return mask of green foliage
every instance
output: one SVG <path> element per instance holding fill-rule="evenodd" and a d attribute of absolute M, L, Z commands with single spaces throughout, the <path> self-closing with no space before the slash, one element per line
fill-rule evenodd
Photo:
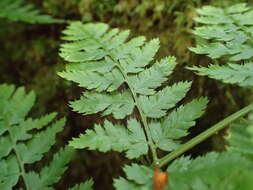
<path fill-rule="evenodd" d="M 220 58 L 225 56 L 229 56 L 227 60 L 232 61 L 248 60 L 253 56 L 251 43 L 252 43 L 252 27 L 253 10 L 246 6 L 247 5 L 243 3 L 231 6 L 224 9 L 210 6 L 205 6 L 197 10 L 199 17 L 195 18 L 196 22 L 203 24 L 204 26 L 196 27 L 193 33 L 198 36 L 206 40 L 208 40 L 208 44 L 197 44 L 197 47 L 190 49 L 194 52 L 200 54 L 206 54 L 210 57 L 214 59 Z"/>
<path fill-rule="evenodd" d="M 170 86 L 164 85 L 176 66 L 176 61 L 174 57 L 168 57 L 154 62 L 155 55 L 159 47 L 159 41 L 155 39 L 148 41 L 143 37 L 128 39 L 129 31 L 120 31 L 116 29 L 109 29 L 108 25 L 102 23 L 92 24 L 83 24 L 79 22 L 73 22 L 63 32 L 63 37 L 67 42 L 61 46 L 60 54 L 68 63 L 65 71 L 59 73 L 60 76 L 74 82 L 86 89 L 81 98 L 70 103 L 74 111 L 85 114 L 99 113 L 103 116 L 111 115 L 101 124 L 96 124 L 94 129 L 89 129 L 78 137 L 69 142 L 71 147 L 78 148 L 87 148 L 91 150 L 125 152 L 128 159 L 137 159 L 144 156 L 152 155 L 154 168 L 159 161 L 158 149 L 166 152 L 177 151 L 182 146 L 180 140 L 188 134 L 188 129 L 195 125 L 195 121 L 203 114 L 208 102 L 206 98 L 195 99 L 190 102 L 175 108 L 178 103 L 184 98 L 191 86 L 190 82 L 178 82 Z M 192 159 L 188 157 L 181 157 L 170 164 L 167 170 L 170 177 L 167 189 L 180 189 L 184 190 L 197 189 L 222 189 L 226 190 L 251 189 L 253 184 L 250 180 L 253 176 L 252 169 L 252 160 L 240 152 L 232 150 L 233 144 L 231 144 L 231 150 L 223 153 L 211 153 Z M 127 178 L 114 179 L 114 187 L 118 190 L 134 189 L 139 190 L 153 189 L 153 167 L 138 164 L 130 164 L 123 168 Z M 241 144 L 241 150 L 251 147 Z M 238 68 L 231 65 L 231 69 Z M 242 136 L 239 140 L 244 142 Z M 113 118 L 113 122 L 108 120 Z"/>
<path fill-rule="evenodd" d="M 65 21 L 64 20 L 52 18 L 51 16 L 47 15 L 41 15 L 39 11 L 31 4 L 25 4 L 27 3 L 23 0 L 1 0 L 0 5 L 0 18 L 7 19 L 13 21 L 20 21 L 30 23 L 32 24 L 37 23 L 43 24 L 58 23 L 62 23 Z"/>
<path fill-rule="evenodd" d="M 189 157 L 183 157 L 179 158 L 172 163 L 170 165 L 167 169 L 167 171 L 169 174 L 169 184 L 166 189 L 171 190 L 178 190 L 176 189 L 185 190 L 212 190 L 216 189 L 231 190 L 241 189 L 244 190 L 248 190 L 253 188 L 252 177 L 253 177 L 252 166 L 252 161 L 245 157 L 233 151 L 228 152 L 220 153 L 210 152 L 204 156 L 197 157 L 196 159 L 192 159 Z M 153 171 L 151 168 L 141 165 L 134 164 L 130 165 L 125 165 L 124 170 L 127 179 L 121 177 L 117 179 L 114 179 L 114 187 L 118 190 L 132 189 L 139 190 L 148 190 L 152 189 Z M 245 139 L 240 139 L 240 142 L 243 143 Z M 253 140 L 248 145 L 251 145 L 251 152 Z M 242 151 L 245 148 L 240 147 Z"/>
<path fill-rule="evenodd" d="M 20 176 L 24 182 L 26 189 L 52 189 L 52 185 L 59 181 L 60 177 L 65 171 L 67 168 L 66 166 L 70 160 L 73 154 L 73 150 L 68 147 L 63 148 L 54 154 L 53 158 L 49 165 L 42 168 L 39 172 L 29 171 L 26 168 L 27 164 L 32 164 L 42 159 L 45 153 L 49 151 L 51 147 L 55 142 L 55 137 L 58 132 L 62 131 L 65 123 L 65 118 L 52 122 L 54 121 L 57 113 L 52 113 L 44 116 L 38 119 L 27 118 L 27 114 L 31 109 L 35 100 L 35 94 L 32 92 L 26 94 L 24 88 L 21 87 L 16 89 L 13 85 L 8 85 L 4 84 L 0 86 L 0 144 L 1 148 L 0 153 L 0 190 L 8 190 L 13 188 L 18 183 Z"/>
<path fill-rule="evenodd" d="M 190 50 L 198 54 L 205 54 L 213 59 L 220 59 L 226 62 L 251 61 L 253 56 L 253 48 L 252 44 L 253 40 L 253 10 L 244 3 L 240 3 L 223 9 L 210 6 L 205 6 L 197 10 L 199 16 L 195 20 L 203 26 L 196 27 L 193 33 L 198 37 L 201 38 L 195 47 L 190 48 Z M 212 65 L 206 68 L 191 67 L 191 70 L 197 71 L 198 74 L 208 76 L 215 79 L 221 80 L 226 83 L 237 84 L 241 86 L 252 86 L 251 78 L 252 74 L 251 70 L 252 70 L 251 62 L 240 65 L 236 65 L 233 63 L 225 65 Z"/>
<path fill-rule="evenodd" d="M 132 119 L 128 121 L 127 129 L 120 125 L 114 125 L 108 121 L 104 121 L 104 128 L 97 124 L 93 130 L 87 130 L 85 135 L 82 135 L 78 138 L 70 142 L 70 145 L 76 148 L 83 148 L 88 147 L 92 150 L 97 149 L 100 151 L 105 152 L 111 150 L 119 151 L 120 152 L 127 151 L 126 153 L 127 157 L 131 159 L 140 157 L 140 155 L 147 154 L 148 150 L 148 144 L 144 132 L 141 128 L 140 124 L 136 119 Z"/>
<path fill-rule="evenodd" d="M 245 120 L 245 119 L 231 125 L 231 127 L 229 131 L 229 135 L 227 136 L 228 144 L 229 142 L 228 150 L 241 153 L 246 156 L 247 156 L 252 159 L 253 159 L 253 151 L 252 147 L 253 141 L 253 127 L 252 123 L 253 119 L 252 114 L 250 114 L 249 118 Z"/>
<path fill-rule="evenodd" d="M 170 185 L 169 189 L 206 189 L 212 189 L 237 190 L 239 186 L 243 189 L 248 189 L 247 185 L 250 185 L 250 187 L 253 187 L 253 183 L 251 181 L 247 181 L 247 184 L 242 184 L 246 181 L 238 179 L 238 174 L 250 174 L 250 176 L 253 176 L 252 169 L 252 163 L 248 160 L 240 155 L 234 153 L 226 152 L 224 153 L 209 153 L 206 155 L 192 160 L 188 157 L 184 157 L 180 158 L 175 161 L 169 166 L 167 170 L 170 174 Z"/>
<path fill-rule="evenodd" d="M 117 179 L 114 179 L 114 187 L 118 190 L 134 189 L 137 190 L 145 190 L 152 189 L 152 185 L 153 171 L 152 169 L 143 165 L 134 164 L 130 165 L 126 165 L 123 169 L 126 175 L 127 179 L 131 180 L 129 181 L 121 177 Z"/>
<path fill-rule="evenodd" d="M 92 190 L 93 182 L 93 180 L 88 180 L 84 183 L 75 185 L 75 186 L 69 189 L 70 190 Z"/>
<path fill-rule="evenodd" d="M 253 82 L 253 74 L 252 76 L 253 70 L 253 65 L 252 61 L 241 65 L 235 64 L 230 63 L 226 65 L 218 65 L 214 64 L 207 67 L 191 67 L 187 69 L 189 69 L 197 72 L 198 76 L 199 75 L 207 76 L 211 78 L 223 81 L 225 83 L 235 84 L 239 84 L 241 86 L 252 86 Z"/>
<path fill-rule="evenodd" d="M 69 41 L 61 46 L 60 52 L 60 56 L 70 63 L 66 67 L 66 71 L 60 72 L 60 76 L 77 83 L 88 90 L 84 92 L 80 99 L 71 102 L 70 105 L 74 111 L 85 114 L 89 114 L 100 113 L 104 116 L 111 115 L 115 120 L 124 119 L 128 117 L 126 126 L 105 120 L 104 125 L 95 125 L 94 130 L 88 130 L 78 138 L 74 138 L 69 144 L 75 148 L 87 148 L 104 152 L 112 150 L 120 152 L 126 152 L 126 155 L 129 159 L 138 158 L 142 155 L 147 155 L 149 150 L 151 150 L 155 160 L 157 148 L 166 151 L 171 151 L 180 146 L 180 138 L 187 135 L 187 130 L 195 124 L 195 120 L 199 118 L 203 113 L 207 104 L 207 98 L 201 98 L 190 103 L 182 106 L 177 109 L 171 110 L 183 99 L 190 88 L 191 82 L 179 82 L 173 85 L 165 87 L 163 85 L 171 74 L 177 63 L 174 57 L 167 57 L 158 61 L 153 61 L 159 47 L 159 39 L 154 39 L 147 41 L 145 37 L 136 37 L 128 40 L 129 31 L 120 31 L 117 29 L 109 29 L 108 25 L 103 23 L 91 24 L 83 24 L 79 22 L 72 22 L 63 32 L 63 39 Z M 139 116 L 133 112 L 134 108 L 139 112 Z M 185 117 L 180 114 L 188 114 Z"/>

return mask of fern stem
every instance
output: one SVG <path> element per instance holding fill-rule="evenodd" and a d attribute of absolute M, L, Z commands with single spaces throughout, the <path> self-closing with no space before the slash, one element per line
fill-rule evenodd
<path fill-rule="evenodd" d="M 130 82 L 129 82 L 127 74 L 125 73 L 123 68 L 118 64 L 117 63 L 117 68 L 119 69 L 123 76 L 131 92 L 137 108 L 139 112 L 144 128 L 145 131 L 147 136 L 148 143 L 150 147 L 152 154 L 153 159 L 153 163 L 158 163 L 158 159 L 155 146 L 153 142 L 149 126 L 148 127 L 147 119 L 143 112 L 142 113 L 141 107 L 138 101 L 137 95 L 133 89 L 133 88 Z"/>
<path fill-rule="evenodd" d="M 13 138 L 11 133 L 10 130 L 7 130 L 9 134 L 11 142 L 12 142 L 13 146 L 13 150 L 16 156 L 17 160 L 18 161 L 21 172 L 20 173 L 23 179 L 24 184 L 26 188 L 26 190 L 30 190 L 30 188 L 26 180 L 26 174 L 24 166 L 24 163 L 23 163 L 21 158 L 19 154 L 16 146 L 16 142 L 14 140 L 14 138 Z"/>
<path fill-rule="evenodd" d="M 202 133 L 192 139 L 183 145 L 178 149 L 161 158 L 159 165 L 159 167 L 162 167 L 185 152 L 198 144 L 216 133 L 222 129 L 224 129 L 230 123 L 246 114 L 253 109 L 253 103 L 249 105 L 240 110 L 221 121 L 211 127 Z M 157 163 L 153 163 L 154 166 Z"/>

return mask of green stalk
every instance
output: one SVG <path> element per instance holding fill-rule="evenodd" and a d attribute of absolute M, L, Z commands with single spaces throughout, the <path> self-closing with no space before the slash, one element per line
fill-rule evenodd
<path fill-rule="evenodd" d="M 222 129 L 224 129 L 229 124 L 240 117 L 241 117 L 249 112 L 253 109 L 253 103 L 249 105 L 240 110 L 233 114 L 227 117 L 223 120 L 214 125 L 202 133 L 192 139 L 183 145 L 178 149 L 172 152 L 160 159 L 159 167 L 162 167 L 170 162 L 182 154 L 190 149 L 208 138 L 216 133 Z M 155 163 L 152 164 L 155 165 Z"/>
<path fill-rule="evenodd" d="M 132 94 L 133 98 L 135 102 L 135 104 L 139 112 L 144 128 L 147 138 L 148 143 L 150 147 L 153 159 L 153 162 L 156 163 L 158 162 L 158 156 L 157 158 L 156 148 L 153 142 L 151 134 L 151 131 L 148 125 L 147 120 L 147 119 L 144 113 L 142 112 L 141 107 L 138 101 L 137 94 L 134 92 L 133 87 L 132 87 L 130 82 L 129 82 L 127 74 L 125 73 L 124 72 L 123 68 L 121 67 L 119 63 L 118 62 L 117 68 L 119 69 L 123 76 Z"/>
<path fill-rule="evenodd" d="M 26 172 L 24 166 L 24 164 L 17 149 L 16 143 L 17 143 L 14 139 L 10 130 L 9 131 L 10 125 L 8 125 L 8 130 L 7 130 L 9 134 L 11 142 L 12 142 L 14 154 L 15 154 L 19 165 L 20 171 L 20 175 L 22 176 L 25 188 L 27 189 L 25 190 L 30 190 L 30 188 L 26 179 Z"/>

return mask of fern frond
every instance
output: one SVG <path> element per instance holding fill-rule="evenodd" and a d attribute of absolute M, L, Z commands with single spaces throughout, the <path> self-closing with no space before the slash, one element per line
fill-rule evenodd
<path fill-rule="evenodd" d="M 167 151 L 173 150 L 179 143 L 163 135 L 162 127 L 158 128 L 154 127 L 152 119 L 157 119 L 158 124 L 176 105 L 177 103 L 183 99 L 190 88 L 192 82 L 179 82 L 173 85 L 165 87 L 161 86 L 167 81 L 177 64 L 175 57 L 168 57 L 164 58 L 159 61 L 154 61 L 155 54 L 157 53 L 159 46 L 159 39 L 153 39 L 148 41 L 143 37 L 136 37 L 129 40 L 129 31 L 120 31 L 117 29 L 109 29 L 108 25 L 102 23 L 90 24 L 83 24 L 80 22 L 72 22 L 63 32 L 63 39 L 69 41 L 61 46 L 60 52 L 60 56 L 70 63 L 66 65 L 66 70 L 59 73 L 60 76 L 77 83 L 90 91 L 84 92 L 80 99 L 71 102 L 70 105 L 74 111 L 85 114 L 89 114 L 100 113 L 104 116 L 111 115 L 116 119 L 123 119 L 130 117 L 126 126 L 118 124 L 113 124 L 106 120 L 103 125 L 96 125 L 94 130 L 88 130 L 78 138 L 74 138 L 69 144 L 75 148 L 87 148 L 92 150 L 96 149 L 103 152 L 112 150 L 120 152 L 126 152 L 126 156 L 131 159 L 148 153 L 148 148 L 152 151 L 153 157 L 156 157 L 156 149 L 161 149 Z M 194 124 L 194 120 L 198 118 L 194 116 L 187 120 L 191 125 L 182 129 L 184 131 Z M 139 112 L 139 117 L 132 114 L 135 109 Z M 204 101 L 200 103 L 207 104 Z"/>
<path fill-rule="evenodd" d="M 198 75 L 202 75 L 207 76 L 211 78 L 223 81 L 224 83 L 237 84 L 241 86 L 252 86 L 253 84 L 253 62 L 248 62 L 250 63 L 246 63 L 243 65 L 234 64 L 220 65 L 209 65 L 209 67 L 191 67 L 187 69 L 195 71 Z"/>
<path fill-rule="evenodd" d="M 32 24 L 37 23 L 43 24 L 58 23 L 64 23 L 64 20 L 52 18 L 52 17 L 48 15 L 44 15 L 40 14 L 40 11 L 35 8 L 32 4 L 28 4 L 23 0 L 1 0 L 0 5 L 0 18 L 7 19 L 13 21 L 20 21 L 30 23 Z"/>
<path fill-rule="evenodd" d="M 51 164 L 47 167 L 42 169 L 40 174 L 32 171 L 28 172 L 25 171 L 26 164 L 31 164 L 42 159 L 44 153 L 48 152 L 51 147 L 55 142 L 55 135 L 62 130 L 65 123 L 65 119 L 61 119 L 53 123 L 52 122 L 56 116 L 56 113 L 49 114 L 38 119 L 27 118 L 27 115 L 34 103 L 35 99 L 35 94 L 32 92 L 26 94 L 24 88 L 19 88 L 15 90 L 15 86 L 3 84 L 5 85 L 0 85 L 0 144 L 1 148 L 0 153 L 0 189 L 9 190 L 17 183 L 19 178 L 22 177 L 27 189 L 52 189 L 51 185 L 52 185 L 58 181 L 60 177 L 66 169 L 66 164 L 70 161 L 73 150 L 66 148 L 56 153 Z M 46 127 L 51 123 L 52 123 L 50 127 Z"/>
<path fill-rule="evenodd" d="M 190 50 L 197 54 L 205 54 L 213 59 L 222 59 L 226 62 L 237 62 L 241 61 L 243 62 L 248 61 L 248 63 L 241 65 L 229 64 L 220 66 L 218 65 L 212 65 L 206 68 L 190 67 L 191 70 L 197 71 L 197 74 L 208 76 L 215 79 L 223 81 L 225 83 L 237 84 L 240 86 L 252 86 L 251 78 L 252 74 L 252 66 L 250 66 L 253 55 L 253 48 L 252 44 L 253 40 L 252 29 L 253 21 L 253 10 L 244 3 L 240 3 L 226 8 L 220 8 L 209 6 L 205 6 L 197 10 L 199 16 L 194 20 L 203 25 L 195 28 L 193 33 L 202 39 L 202 41 L 197 43 L 196 47 L 191 47 Z"/>

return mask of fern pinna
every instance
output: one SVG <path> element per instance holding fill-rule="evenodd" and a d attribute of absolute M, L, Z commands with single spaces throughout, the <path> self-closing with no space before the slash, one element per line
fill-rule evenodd
<path fill-rule="evenodd" d="M 64 118 L 54 121 L 57 113 L 52 113 L 39 118 L 38 119 L 26 118 L 33 105 L 35 100 L 35 96 L 34 91 L 26 94 L 24 88 L 22 87 L 15 89 L 14 85 L 1 84 L 0 87 L 0 190 L 10 190 L 17 187 L 21 188 L 24 183 L 24 189 L 29 190 L 52 190 L 52 185 L 59 181 L 60 178 L 67 168 L 67 165 L 71 159 L 74 152 L 69 146 L 61 149 L 54 155 L 52 160 L 49 165 L 44 167 L 38 172 L 27 170 L 27 166 L 36 162 L 42 159 L 45 153 L 49 151 L 51 147 L 55 142 L 55 137 L 58 132 L 62 131 L 65 124 L 65 120 Z M 92 188 L 92 181 L 88 181 L 83 185 L 73 187 L 73 190 L 81 190 L 83 186 Z"/>
<path fill-rule="evenodd" d="M 200 75 L 205 75 L 215 79 L 223 81 L 224 83 L 237 84 L 240 86 L 253 86 L 253 65 L 252 61 L 253 55 L 253 48 L 252 44 L 253 40 L 253 9 L 244 3 L 240 3 L 223 9 L 211 6 L 205 6 L 197 10 L 199 16 L 195 18 L 196 22 L 200 24 L 201 26 L 195 28 L 193 32 L 198 38 L 196 47 L 189 48 L 192 52 L 199 54 L 205 54 L 215 60 L 216 64 L 213 64 L 207 67 L 191 67 L 190 69 L 197 72 Z M 220 63 L 227 63 L 224 65 L 217 65 L 217 59 L 219 59 Z M 243 63 L 240 65 L 235 63 L 239 62 Z"/>
<path fill-rule="evenodd" d="M 207 104 L 207 98 L 202 98 L 196 99 L 186 104 L 181 106 L 177 109 L 173 109 L 185 96 L 191 86 L 191 82 L 186 81 L 176 83 L 171 86 L 163 86 L 173 71 L 177 63 L 174 57 L 167 57 L 155 62 L 154 57 L 159 48 L 159 39 L 153 39 L 148 41 L 142 36 L 128 40 L 129 31 L 120 31 L 117 29 L 109 29 L 108 25 L 103 23 L 91 24 L 83 24 L 80 22 L 73 22 L 63 31 L 64 37 L 62 38 L 68 42 L 61 45 L 60 54 L 65 60 L 70 62 L 66 67 L 66 71 L 60 72 L 60 76 L 77 83 L 88 90 L 84 92 L 80 99 L 70 102 L 70 105 L 74 111 L 85 114 L 90 114 L 99 113 L 103 116 L 110 115 L 119 122 L 113 122 L 106 119 L 103 124 L 96 124 L 93 130 L 88 130 L 78 138 L 74 138 L 69 144 L 75 148 L 87 148 L 91 150 L 98 150 L 104 152 L 112 150 L 126 153 L 126 157 L 130 159 L 136 159 L 143 155 L 148 156 L 151 152 L 153 165 L 159 164 L 159 156 L 157 152 L 158 149 L 169 152 L 177 149 L 180 145 L 180 138 L 187 135 L 187 130 L 191 127 L 195 125 L 195 120 L 203 114 Z M 114 183 L 117 189 L 122 189 L 118 182 Z M 124 119 L 127 120 L 126 126 L 120 122 Z M 134 114 L 135 108 L 139 113 Z"/>
<path fill-rule="evenodd" d="M 40 11 L 35 8 L 34 5 L 25 3 L 25 0 L 1 0 L 0 3 L 0 18 L 7 19 L 13 21 L 20 21 L 29 23 L 33 24 L 36 23 L 43 24 L 60 23 L 64 23 L 65 21 L 61 19 L 52 18 L 52 17 L 48 15 L 44 15 L 40 14 Z"/>

